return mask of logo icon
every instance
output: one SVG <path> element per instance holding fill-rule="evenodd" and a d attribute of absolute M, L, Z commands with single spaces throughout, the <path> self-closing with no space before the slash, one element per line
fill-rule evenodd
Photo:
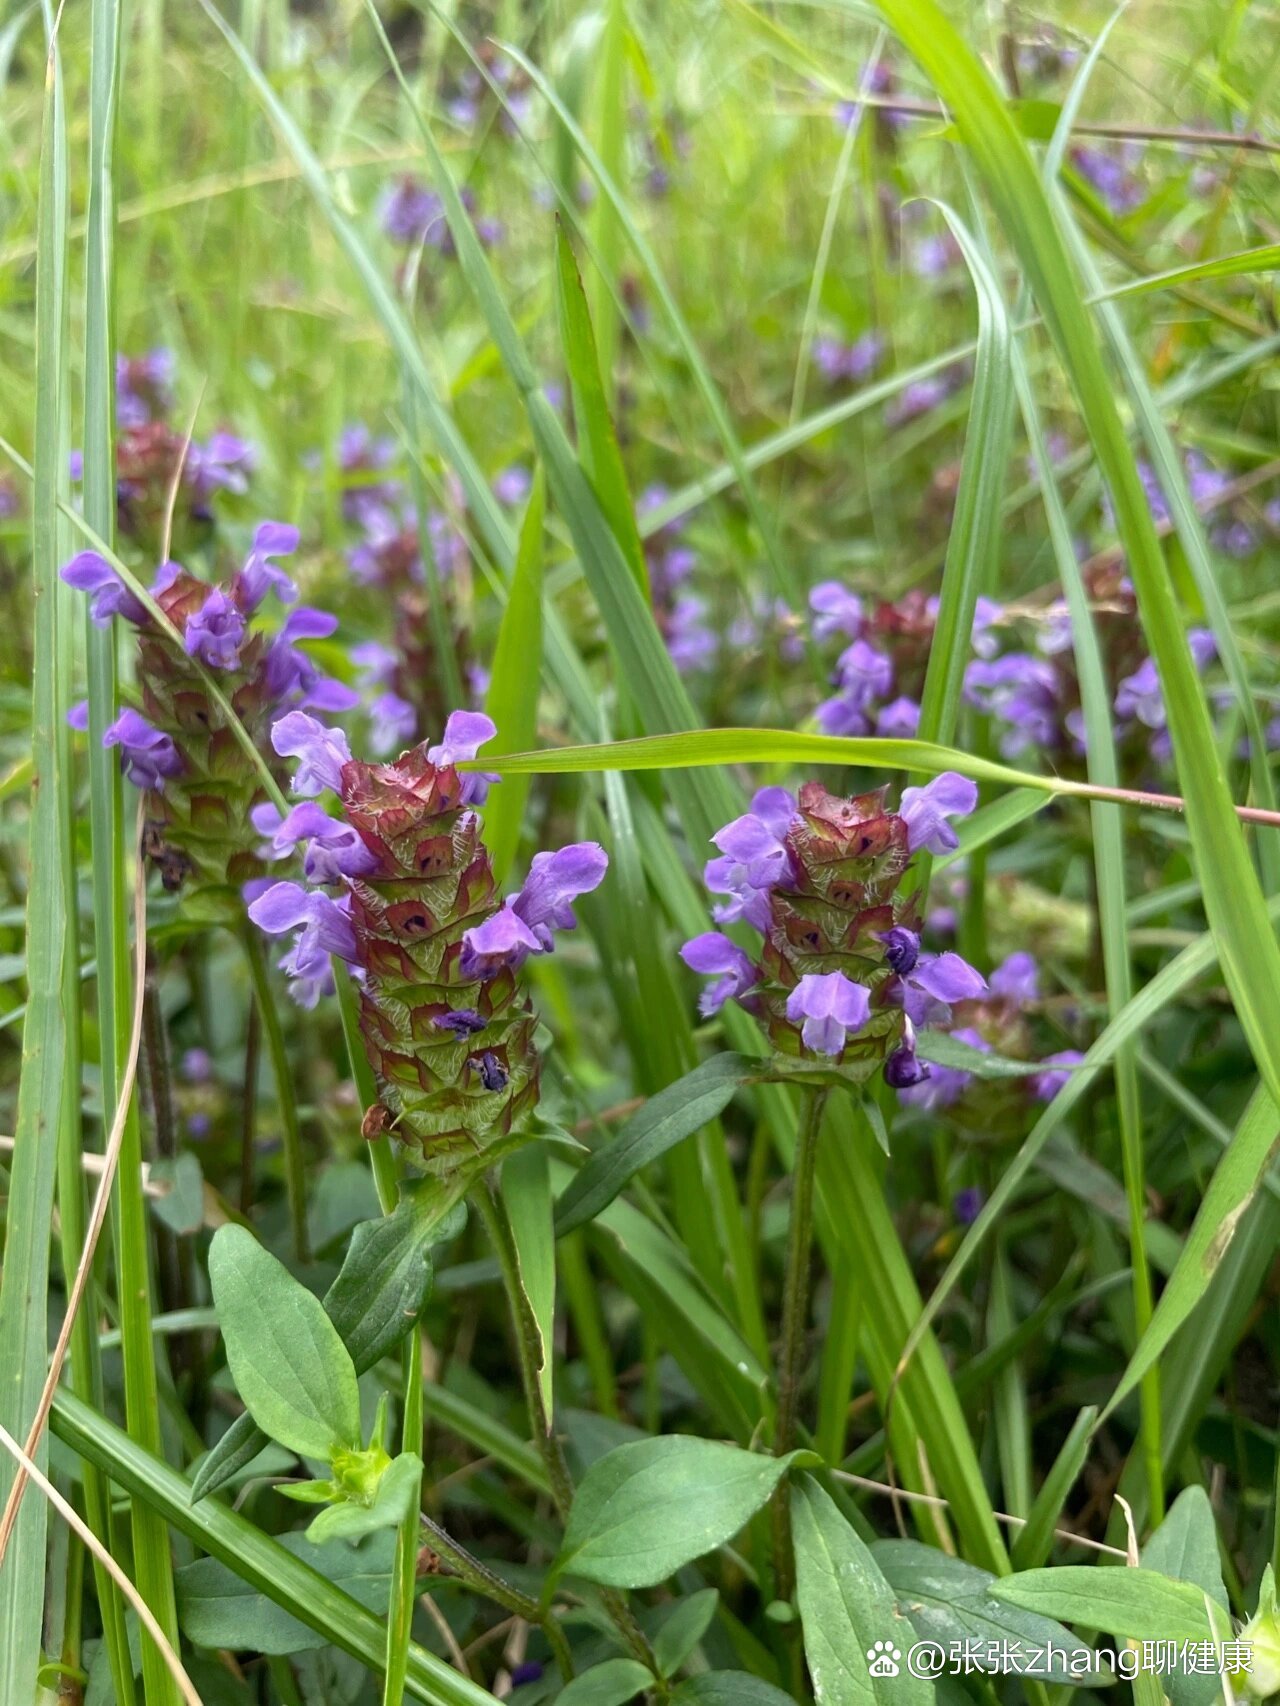
<path fill-rule="evenodd" d="M 888 1641 L 878 1640 L 866 1651 L 870 1677 L 897 1677 L 900 1672 L 901 1651 Z"/>

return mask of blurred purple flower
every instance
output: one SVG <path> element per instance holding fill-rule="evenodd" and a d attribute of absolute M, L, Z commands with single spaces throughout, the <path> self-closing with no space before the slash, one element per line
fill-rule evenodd
<path fill-rule="evenodd" d="M 914 852 L 922 848 L 932 854 L 939 855 L 954 851 L 960 844 L 947 819 L 968 815 L 976 808 L 978 792 L 975 782 L 954 772 L 943 772 L 923 787 L 909 787 L 903 791 L 899 811 L 907 826 L 909 851 Z"/>
<path fill-rule="evenodd" d="M 1041 1064 L 1044 1069 L 1030 1079 L 1031 1091 L 1037 1099 L 1044 1102 L 1051 1102 L 1072 1076 L 1072 1069 L 1083 1063 L 1085 1057 L 1079 1050 L 1069 1049 L 1047 1057 Z"/>

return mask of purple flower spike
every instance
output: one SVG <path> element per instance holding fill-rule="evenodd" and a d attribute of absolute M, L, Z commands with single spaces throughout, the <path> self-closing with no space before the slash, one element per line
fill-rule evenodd
<path fill-rule="evenodd" d="M 580 895 L 593 891 L 600 885 L 607 871 L 608 859 L 604 850 L 598 843 L 584 842 L 569 845 L 554 852 L 541 852 L 535 855 L 523 887 L 510 904 L 514 912 L 532 931 L 544 952 L 552 949 L 552 929 L 574 930 L 577 922 L 570 903 Z"/>
<path fill-rule="evenodd" d="M 1051 1102 L 1072 1076 L 1072 1069 L 1082 1064 L 1085 1057 L 1079 1050 L 1069 1049 L 1048 1057 L 1041 1063 L 1043 1070 L 1031 1078 L 1030 1083 L 1033 1095 L 1040 1101 Z"/>
<path fill-rule="evenodd" d="M 171 737 L 152 726 L 137 710 L 127 707 L 103 734 L 104 747 L 120 745 L 123 771 L 138 788 L 146 790 L 161 790 L 165 779 L 179 774 L 184 766 Z"/>
<path fill-rule="evenodd" d="M 990 989 L 993 994 L 1020 1005 L 1036 1000 L 1039 994 L 1039 971 L 1037 963 L 1032 955 L 1023 950 L 1011 955 L 994 970 L 990 979 Z"/>
<path fill-rule="evenodd" d="M 341 730 L 329 729 L 303 711 L 292 711 L 279 719 L 271 729 L 272 746 L 281 757 L 296 757 L 301 761 L 292 783 L 292 791 L 303 796 L 314 796 L 328 789 L 340 794 L 342 785 L 342 766 L 352 760 L 345 734 Z"/>
<path fill-rule="evenodd" d="M 115 569 L 99 554 L 91 551 L 80 553 L 59 572 L 66 584 L 91 595 L 90 613 L 95 624 L 100 627 L 108 626 L 113 616 L 118 614 L 137 624 L 147 621 L 147 612 L 135 595 L 127 588 Z"/>
<path fill-rule="evenodd" d="M 958 838 L 946 820 L 951 817 L 969 815 L 977 805 L 978 791 L 974 782 L 953 772 L 943 772 L 923 788 L 909 787 L 902 794 L 900 813 L 907 825 L 909 851 L 913 853 L 921 849 L 933 854 L 944 854 L 958 847 Z"/>
<path fill-rule="evenodd" d="M 428 759 L 436 766 L 443 767 L 474 759 L 480 747 L 493 739 L 497 734 L 496 724 L 482 712 L 455 711 L 447 718 L 442 742 L 428 749 Z M 483 805 L 490 784 L 500 779 L 496 773 L 469 772 L 462 777 L 462 800 L 464 804 Z"/>
<path fill-rule="evenodd" d="M 802 1040 L 808 1049 L 834 1057 L 844 1050 L 848 1032 L 860 1029 L 871 1013 L 869 993 L 840 972 L 822 974 L 805 974 L 787 999 L 786 1014 L 793 1023 L 802 1021 Z"/>
<path fill-rule="evenodd" d="M 296 585 L 285 571 L 270 561 L 273 556 L 289 555 L 297 550 L 300 538 L 299 530 L 292 525 L 266 520 L 255 531 L 252 549 L 238 576 L 237 595 L 242 608 L 248 614 L 256 610 L 270 589 L 274 588 L 282 602 L 291 603 L 298 595 Z"/>
<path fill-rule="evenodd" d="M 464 978 L 475 980 L 488 980 L 504 969 L 517 970 L 528 956 L 542 951 L 542 943 L 509 903 L 482 925 L 467 930 L 463 935 L 460 968 Z"/>
<path fill-rule="evenodd" d="M 229 670 L 239 667 L 239 649 L 245 637 L 245 617 L 230 597 L 219 587 L 215 587 L 206 599 L 204 605 L 187 620 L 184 638 L 185 648 L 189 655 L 211 668 Z"/>
<path fill-rule="evenodd" d="M 716 980 L 703 991 L 699 1001 L 699 1010 L 705 1018 L 717 1013 L 727 1000 L 739 998 L 758 983 L 760 974 L 745 953 L 721 933 L 712 931 L 703 933 L 684 944 L 680 950 L 680 955 L 685 964 L 700 975 L 713 976 Z"/>

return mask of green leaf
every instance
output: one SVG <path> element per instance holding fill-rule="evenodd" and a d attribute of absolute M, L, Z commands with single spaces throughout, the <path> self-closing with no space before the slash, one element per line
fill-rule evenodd
<path fill-rule="evenodd" d="M 1201 1486 L 1186 1487 L 1140 1553 L 1141 1567 L 1193 1585 L 1222 1612 L 1217 1638 L 1229 1638 L 1231 1631 L 1230 1608 L 1223 1580 L 1214 1513 L 1207 1494 Z M 1176 1669 L 1160 1681 L 1173 1706 L 1211 1706 L 1222 1694 L 1221 1679 L 1214 1675 L 1202 1675 Z"/>
<path fill-rule="evenodd" d="M 1024 1570 L 1041 1565 L 1049 1555 L 1055 1538 L 1054 1533 L 1067 1497 L 1082 1469 L 1090 1449 L 1098 1412 L 1096 1406 L 1088 1406 L 1082 1410 L 1043 1481 L 1032 1505 L 1027 1521 L 1019 1533 L 1013 1547 L 1011 1557 L 1015 1570 Z"/>
<path fill-rule="evenodd" d="M 307 1626 L 214 1558 L 203 1558 L 179 1570 L 176 1575 L 179 1615 L 183 1632 L 192 1643 L 209 1649 L 250 1650 L 267 1655 L 283 1655 L 320 1648 L 328 1643 L 329 1635 Z M 381 1617 L 386 1611 L 395 1541 L 388 1535 L 374 1536 L 357 1549 L 341 1542 L 318 1547 L 301 1533 L 280 1536 L 279 1546 Z"/>
<path fill-rule="evenodd" d="M 1042 1063 L 1034 1061 L 1023 1061 L 976 1049 L 945 1032 L 921 1032 L 917 1040 L 920 1058 L 940 1065 L 965 1071 L 976 1077 L 988 1079 L 1009 1079 L 1036 1075 L 1044 1070 Z"/>
<path fill-rule="evenodd" d="M 421 1458 L 412 1452 L 405 1452 L 396 1457 L 381 1475 L 373 1501 L 367 1506 L 351 1500 L 332 1505 L 314 1518 L 306 1531 L 307 1537 L 315 1545 L 340 1538 L 352 1542 L 380 1530 L 398 1527 L 418 1501 L 424 1467 Z"/>
<path fill-rule="evenodd" d="M 269 1442 L 266 1434 L 258 1426 L 252 1415 L 247 1410 L 233 1421 L 231 1425 L 199 1463 L 192 1484 L 192 1500 L 198 1501 L 230 1481 L 257 1456 Z"/>
<path fill-rule="evenodd" d="M 935 1694 L 931 1684 L 904 1671 L 896 1677 L 872 1677 L 866 1654 L 876 1641 L 900 1642 L 902 1624 L 893 1593 L 868 1549 L 842 1515 L 830 1497 L 812 1477 L 802 1475 L 791 1488 L 791 1515 L 799 1610 L 803 1626 L 805 1653 L 818 1706 L 893 1706 L 894 1702 L 927 1706 Z"/>
<path fill-rule="evenodd" d="M 634 1659 L 616 1658 L 595 1666 L 576 1677 L 556 1696 L 556 1706 L 624 1706 L 653 1683 L 653 1675 Z"/>
<path fill-rule="evenodd" d="M 1202 1588 L 1143 1567 L 1102 1569 L 1096 1566 L 1062 1566 L 1023 1572 L 992 1583 L 990 1593 L 1004 1604 L 1128 1640 L 1164 1639 L 1203 1641 L 1212 1637 Z"/>
<path fill-rule="evenodd" d="M 538 1374 L 545 1413 L 550 1418 L 554 1413 L 554 1368 L 553 1355 L 556 1290 L 555 1243 L 548 1153 L 543 1143 L 532 1143 L 508 1156 L 502 1166 L 501 1189 L 511 1229 L 521 1284 L 540 1347 Z"/>
<path fill-rule="evenodd" d="M 656 1585 L 682 1566 L 731 1539 L 766 1502 L 794 1462 L 817 1463 L 813 1453 L 795 1451 L 782 1458 L 767 1457 L 724 1443 L 682 1436 L 665 1436 L 622 1446 L 594 1464 L 576 1491 L 557 1568 L 606 1586 L 636 1588 Z"/>
<path fill-rule="evenodd" d="M 1003 1578 L 913 1540 L 877 1541 L 869 1550 L 894 1593 L 899 1611 L 907 1617 L 919 1638 L 948 1646 L 953 1642 L 976 1642 L 983 1646 L 1011 1641 L 1023 1648 L 1074 1654 L 1081 1646 L 1057 1620 L 1040 1614 L 1041 1608 L 1024 1609 L 995 1596 Z M 1044 1680 L 1081 1684 L 1078 1672 L 1054 1665 L 1043 1670 Z"/>
<path fill-rule="evenodd" d="M 719 1601 L 718 1589 L 708 1588 L 680 1600 L 652 1639 L 652 1649 L 661 1676 L 669 1678 L 684 1664 L 702 1639 L 714 1618 Z"/>
<path fill-rule="evenodd" d="M 672 1695 L 672 1706 L 795 1706 L 793 1698 L 774 1686 L 746 1672 L 706 1672 L 681 1683 Z"/>
<path fill-rule="evenodd" d="M 486 749 L 491 757 L 531 743 L 536 736 L 540 665 L 543 642 L 543 537 L 545 506 L 545 480 L 540 466 L 536 471 L 520 532 L 510 591 L 500 627 L 485 706 L 498 731 Z M 502 884 L 515 858 L 530 784 L 523 778 L 492 791 L 484 809 L 485 836 L 496 880 Z"/>
<path fill-rule="evenodd" d="M 721 1053 L 708 1060 L 647 1100 L 611 1141 L 596 1151 L 562 1194 L 556 1207 L 556 1233 L 561 1237 L 591 1220 L 612 1202 L 635 1174 L 719 1115 L 742 1085 L 760 1074 L 761 1063 L 735 1053 Z"/>
<path fill-rule="evenodd" d="M 324 1298 L 323 1306 L 348 1351 L 357 1374 L 366 1372 L 396 1348 L 421 1314 L 430 1292 L 433 1275 L 430 1249 L 457 1236 L 465 1219 L 465 1209 L 458 1205 L 442 1206 L 433 1181 L 425 1181 L 405 1190 L 392 1215 L 358 1223 L 354 1229 L 339 1273 Z"/>
<path fill-rule="evenodd" d="M 305 1456 L 326 1461 L 336 1446 L 361 1447 L 359 1397 L 352 1360 L 319 1300 L 298 1283 L 244 1228 L 228 1224 L 217 1231 L 209 1249 L 210 1281 L 232 1375 L 241 1398 L 259 1426 L 274 1439 Z"/>
<path fill-rule="evenodd" d="M 172 1159 L 162 1158 L 153 1163 L 151 1169 L 151 1183 L 167 1187 L 162 1195 L 152 1201 L 152 1212 L 177 1235 L 191 1235 L 202 1229 L 204 1214 L 204 1181 L 199 1159 L 191 1152 L 185 1152 Z"/>

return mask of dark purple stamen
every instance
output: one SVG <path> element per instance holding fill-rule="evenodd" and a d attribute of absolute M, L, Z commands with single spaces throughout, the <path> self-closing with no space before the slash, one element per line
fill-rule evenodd
<path fill-rule="evenodd" d="M 929 1068 L 920 1062 L 913 1048 L 904 1044 L 890 1054 L 884 1063 L 884 1078 L 893 1089 L 904 1089 L 919 1083 L 930 1076 Z"/>
<path fill-rule="evenodd" d="M 917 962 L 919 951 L 919 938 L 913 931 L 901 926 L 896 926 L 881 935 L 880 939 L 885 946 L 888 964 L 896 974 L 905 975 L 913 970 Z"/>

